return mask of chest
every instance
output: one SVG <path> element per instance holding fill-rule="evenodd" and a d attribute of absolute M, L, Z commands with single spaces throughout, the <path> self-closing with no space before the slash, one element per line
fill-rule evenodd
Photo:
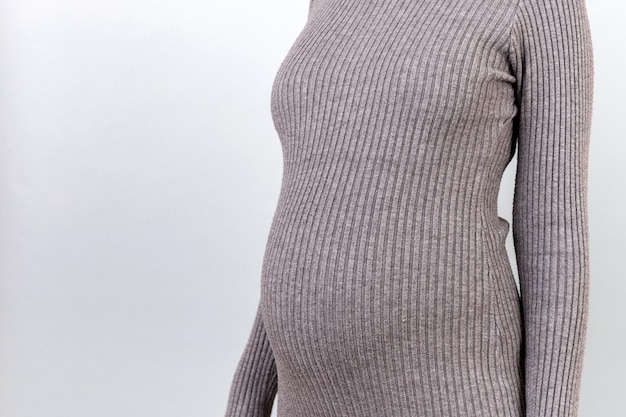
<path fill-rule="evenodd" d="M 406 132 L 416 125 L 428 126 L 439 131 L 443 129 L 450 135 L 467 131 L 468 126 L 500 126 L 510 121 L 514 113 L 513 83 L 515 79 L 509 71 L 508 54 L 510 24 L 515 6 L 514 2 L 498 0 L 313 0 L 307 22 L 278 69 L 272 89 L 272 115 L 284 146 L 301 139 L 303 132 L 315 132 L 322 137 L 329 137 L 325 126 L 333 126 L 333 132 L 363 128 L 364 122 L 371 128 L 367 131 L 394 135 Z"/>

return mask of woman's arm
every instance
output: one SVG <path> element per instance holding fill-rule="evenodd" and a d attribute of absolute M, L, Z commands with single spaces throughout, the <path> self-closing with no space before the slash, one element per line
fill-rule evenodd
<path fill-rule="evenodd" d="M 510 39 L 511 62 L 516 78 L 516 97 L 519 107 L 517 126 L 518 159 L 513 210 L 513 234 L 523 305 L 525 356 L 525 400 L 527 417 L 576 417 L 577 413 L 587 323 L 589 283 L 589 248 L 587 202 L 587 177 L 593 89 L 593 62 L 590 30 L 584 0 L 520 0 Z"/>
<path fill-rule="evenodd" d="M 263 324 L 260 303 L 258 304 L 256 314 L 248 340 L 235 372 L 231 385 L 225 417 L 270 417 L 277 390 L 278 377 L 274 357 Z"/>

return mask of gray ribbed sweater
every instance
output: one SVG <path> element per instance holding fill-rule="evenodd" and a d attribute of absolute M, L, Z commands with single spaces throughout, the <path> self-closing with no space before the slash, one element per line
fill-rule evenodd
<path fill-rule="evenodd" d="M 226 413 L 227 417 L 270 416 L 276 394 L 279 417 L 574 417 L 577 413 L 588 312 L 589 258 L 587 207 L 587 174 L 593 88 L 593 66 L 591 37 L 584 0 L 313 0 L 307 22 L 276 73 L 271 95 L 272 118 L 282 146 L 284 164 L 281 191 L 268 238 L 260 282 L 261 294 L 252 330 L 233 379 Z M 512 229 L 521 288 L 519 294 L 504 245 L 510 224 L 497 213 L 497 198 L 502 174 L 517 149 L 517 160 Z"/>

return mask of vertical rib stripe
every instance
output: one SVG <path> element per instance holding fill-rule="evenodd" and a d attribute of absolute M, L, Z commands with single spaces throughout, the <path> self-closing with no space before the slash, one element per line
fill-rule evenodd
<path fill-rule="evenodd" d="M 593 60 L 590 30 L 584 0 L 370 0 L 311 0 L 307 21 L 278 69 L 272 87 L 270 108 L 283 153 L 283 173 L 280 194 L 268 237 L 261 273 L 261 296 L 252 329 L 232 381 L 225 417 L 270 416 L 277 395 L 279 417 L 369 416 L 374 417 L 577 417 L 588 310 L 589 264 L 587 205 L 587 177 L 593 89 Z M 498 216 L 497 203 L 501 177 L 517 150 L 517 161 L 512 223 Z M 513 234 L 520 286 L 518 290 L 504 245 L 510 229 Z"/>

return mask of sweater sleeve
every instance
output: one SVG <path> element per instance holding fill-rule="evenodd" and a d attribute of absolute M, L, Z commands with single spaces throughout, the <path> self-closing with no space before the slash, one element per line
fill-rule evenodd
<path fill-rule="evenodd" d="M 256 314 L 248 340 L 233 377 L 230 390 L 225 417 L 270 417 L 277 391 L 277 371 L 273 354 L 263 325 L 260 302 Z"/>
<path fill-rule="evenodd" d="M 515 84 L 518 112 L 514 130 L 518 148 L 518 156 L 513 205 L 513 237 L 519 276 L 524 326 L 524 368 L 526 417 L 574 417 L 578 415 L 578 405 L 588 313 L 589 261 L 587 194 L 588 150 L 590 135 L 593 87 L 593 61 L 590 29 L 584 0 L 521 0 L 511 29 L 510 48 L 511 65 L 516 79 Z"/>

